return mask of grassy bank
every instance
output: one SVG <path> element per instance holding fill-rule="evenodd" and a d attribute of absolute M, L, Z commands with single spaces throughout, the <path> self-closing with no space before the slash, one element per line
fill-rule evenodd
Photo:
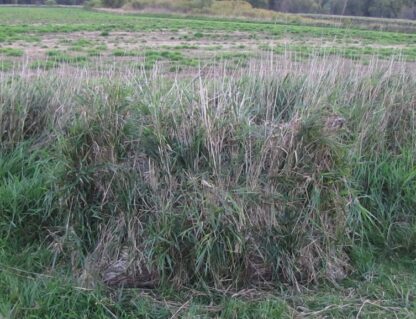
<path fill-rule="evenodd" d="M 231 318 L 322 316 L 411 316 L 415 309 L 412 263 L 415 257 L 416 225 L 414 210 L 416 185 L 415 75 L 404 68 L 373 61 L 366 67 L 354 66 L 342 59 L 327 60 L 313 59 L 301 64 L 288 62 L 284 65 L 254 64 L 243 74 L 216 68 L 185 78 L 166 77 L 156 71 L 118 70 L 102 74 L 68 67 L 67 72 L 16 70 L 0 76 L 0 126 L 1 130 L 0 169 L 0 232 L 1 236 L 0 309 L 3 315 L 15 318 L 56 317 L 63 313 L 77 317 L 121 317 L 166 318 L 184 315 Z M 307 289 L 322 288 L 311 295 Z"/>

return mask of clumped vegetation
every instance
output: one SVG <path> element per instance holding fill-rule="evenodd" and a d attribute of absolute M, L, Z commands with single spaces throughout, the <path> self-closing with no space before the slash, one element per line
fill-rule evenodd
<path fill-rule="evenodd" d="M 263 65 L 252 66 L 243 76 L 218 75 L 212 78 L 201 73 L 192 79 L 166 79 L 154 70 L 150 76 L 142 71 L 126 71 L 97 77 L 84 71 L 69 76 L 50 73 L 27 78 L 11 74 L 0 77 L 0 123 L 1 129 L 0 184 L 0 231 L 4 257 L 10 248 L 27 247 L 28 263 L 38 265 L 31 271 L 49 276 L 69 268 L 78 286 L 87 289 L 98 286 L 168 288 L 190 287 L 203 291 L 211 289 L 236 291 L 246 287 L 279 287 L 285 284 L 296 288 L 329 282 L 336 285 L 358 271 L 361 265 L 376 252 L 399 258 L 414 258 L 416 235 L 415 204 L 416 106 L 413 94 L 416 88 L 416 78 L 404 70 L 378 66 L 376 61 L 365 68 L 352 67 L 341 60 L 316 67 L 316 60 L 312 60 L 300 69 L 294 65 L 282 73 Z M 2 279 L 1 288 L 5 295 L 14 294 L 22 306 L 5 310 L 21 314 L 40 314 L 43 306 L 24 311 L 18 283 L 15 288 Z M 103 308 L 83 292 L 69 287 L 74 299 Z M 287 313 L 287 306 L 276 300 L 272 311 Z M 51 280 L 46 286 L 59 294 L 60 286 Z M 232 318 L 233 306 L 222 314 Z M 414 302 L 399 309 L 410 312 Z M 120 311 L 114 303 L 111 311 Z"/>
<path fill-rule="evenodd" d="M 0 55 L 11 56 L 22 56 L 24 52 L 22 51 L 24 50 L 14 48 L 10 48 L 4 47 L 6 48 L 0 48 Z"/>

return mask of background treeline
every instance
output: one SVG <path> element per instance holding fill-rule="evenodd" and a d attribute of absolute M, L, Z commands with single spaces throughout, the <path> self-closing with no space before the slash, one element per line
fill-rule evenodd
<path fill-rule="evenodd" d="M 399 17 L 412 19 L 416 18 L 416 0 L 250 0 L 250 2 L 254 7 L 259 6 L 279 11 L 295 13 L 317 13 L 343 15 L 378 17 L 395 18 Z"/>
<path fill-rule="evenodd" d="M 374 17 L 399 18 L 416 19 L 416 0 L 248 0 L 253 7 L 269 9 L 276 11 L 295 13 L 310 13 L 327 14 Z M 78 5 L 83 4 L 86 0 L 0 0 L 0 4 L 50 4 L 54 3 L 62 5 Z M 114 7 L 113 0 L 103 0 L 102 4 Z M 117 0 L 117 6 L 121 6 L 128 1 L 122 0 Z M 210 6 L 213 0 L 200 0 L 206 2 L 206 6 Z"/>
<path fill-rule="evenodd" d="M 83 0 L 0 0 L 0 5 L 3 4 L 12 4 L 33 5 L 38 5 L 45 4 L 49 5 L 53 4 L 64 5 L 81 5 L 85 3 L 87 1 Z"/>

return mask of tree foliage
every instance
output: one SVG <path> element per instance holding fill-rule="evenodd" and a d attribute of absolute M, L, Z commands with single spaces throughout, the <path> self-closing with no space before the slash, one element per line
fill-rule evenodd
<path fill-rule="evenodd" d="M 269 8 L 273 10 L 296 13 L 321 13 L 328 14 L 351 15 L 377 17 L 381 17 L 394 18 L 399 17 L 410 18 L 412 19 L 416 17 L 416 0 L 269 0 Z"/>
<path fill-rule="evenodd" d="M 314 13 L 359 16 L 416 19 L 416 0 L 247 0 L 254 8 L 264 8 L 278 11 L 294 13 Z M 0 4 L 45 4 L 48 0 L 0 0 Z M 103 5 L 109 7 L 120 7 L 128 0 L 102 0 Z M 67 5 L 79 5 L 89 0 L 56 0 L 56 4 Z M 214 0 L 193 0 L 193 4 L 199 7 L 205 8 L 210 6 Z"/>

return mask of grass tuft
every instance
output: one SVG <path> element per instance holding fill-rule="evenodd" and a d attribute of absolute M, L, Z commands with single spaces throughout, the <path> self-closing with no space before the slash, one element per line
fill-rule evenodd
<path fill-rule="evenodd" d="M 100 74 L 77 69 L 64 73 L 24 75 L 27 70 L 13 71 L 0 77 L 0 127 L 1 131 L 0 176 L 0 231 L 3 247 L 0 261 L 9 259 L 8 244 L 30 249 L 36 245 L 40 252 L 24 253 L 40 259 L 33 270 L 29 264 L 22 268 L 40 274 L 33 285 L 16 275 L 17 262 L 9 260 L 9 273 L 0 272 L 1 312 L 14 317 L 36 316 L 58 313 L 68 297 L 68 309 L 89 316 L 94 312 L 104 317 L 113 314 L 125 316 L 134 312 L 164 318 L 183 310 L 190 315 L 205 312 L 227 318 L 280 317 L 303 311 L 289 306 L 298 302 L 289 296 L 283 300 L 265 297 L 248 303 L 244 298 L 216 300 L 219 308 L 202 307 L 206 299 L 171 308 L 154 300 L 129 296 L 122 292 L 117 303 L 100 290 L 105 285 L 115 288 L 196 289 L 213 299 L 216 291 L 238 291 L 244 288 L 312 287 L 316 285 L 337 286 L 355 278 L 368 278 L 379 272 L 385 281 L 365 283 L 372 301 L 380 296 L 376 288 L 392 278 L 389 270 L 377 268 L 375 256 L 383 251 L 396 258 L 415 258 L 416 221 L 414 215 L 416 184 L 415 171 L 416 137 L 414 128 L 416 109 L 413 93 L 416 88 L 416 78 L 403 70 L 371 63 L 365 68 L 352 67 L 343 59 L 318 63 L 312 59 L 301 65 L 288 61 L 284 73 L 265 63 L 248 66 L 246 73 L 237 75 L 224 68 L 203 71 L 192 78 L 172 78 L 159 74 L 157 70 L 113 70 Z M 331 299 L 327 294 L 306 305 L 309 316 L 324 314 L 341 315 L 353 308 L 367 314 L 380 309 L 380 302 L 355 300 L 343 309 L 339 294 Z M 408 315 L 414 308 L 410 284 L 403 290 L 390 287 L 392 301 L 385 306 L 385 314 Z M 183 60 L 179 52 L 145 51 L 145 59 Z M 62 56 L 62 52 L 50 51 L 50 59 Z M 74 277 L 55 278 L 60 271 Z M 329 297 L 332 306 L 327 308 L 322 305 Z M 41 298 L 45 291 L 49 291 L 49 298 Z"/>

